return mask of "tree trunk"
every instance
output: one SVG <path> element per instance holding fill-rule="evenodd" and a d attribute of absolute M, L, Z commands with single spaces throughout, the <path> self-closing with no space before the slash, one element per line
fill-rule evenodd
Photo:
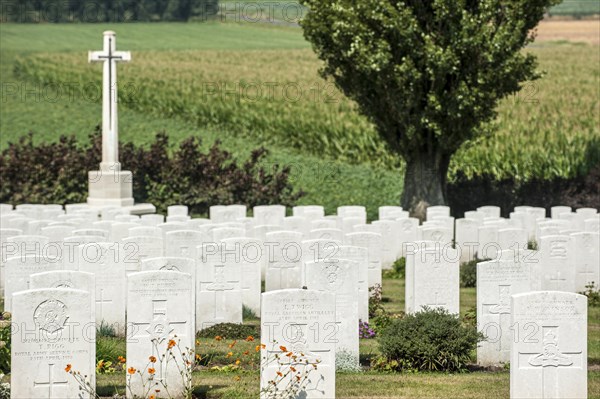
<path fill-rule="evenodd" d="M 426 215 L 426 208 L 429 206 L 446 204 L 446 187 L 448 166 L 449 166 L 450 155 L 438 151 L 433 153 L 425 152 L 415 153 L 406 159 L 406 167 L 403 192 L 402 197 L 402 207 L 410 212 L 411 216 L 424 220 Z"/>

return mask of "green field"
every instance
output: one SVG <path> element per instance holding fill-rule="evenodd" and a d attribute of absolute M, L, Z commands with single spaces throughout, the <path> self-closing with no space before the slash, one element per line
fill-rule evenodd
<path fill-rule="evenodd" d="M 157 131 L 168 131 L 174 145 L 189 135 L 201 137 L 206 148 L 217 138 L 238 157 L 246 157 L 251 149 L 263 144 L 272 152 L 267 161 L 291 166 L 293 186 L 307 193 L 299 204 L 320 203 L 329 214 L 342 204 L 360 204 L 368 206 L 369 218 L 375 218 L 377 206 L 397 203 L 402 190 L 402 163 L 388 151 L 367 120 L 357 112 L 355 106 L 318 75 L 319 63 L 298 28 L 273 24 L 212 22 L 201 24 L 158 23 L 154 24 L 0 24 L 0 78 L 2 85 L 2 106 L 0 112 L 0 149 L 32 130 L 36 141 L 53 141 L 65 133 L 86 140 L 101 119 L 100 98 L 101 66 L 87 64 L 87 51 L 100 49 L 102 30 L 113 29 L 118 32 L 118 48 L 132 51 L 134 61 L 119 67 L 121 140 L 143 144 L 149 142 Z M 518 180 L 568 178 L 585 174 L 598 160 L 600 145 L 598 85 L 600 46 L 545 42 L 533 44 L 528 50 L 539 56 L 540 68 L 548 72 L 542 80 L 525 84 L 522 92 L 501 102 L 496 133 L 464 145 L 451 162 L 450 179 L 459 171 L 471 177 L 486 174 L 498 179 L 511 178 Z"/>

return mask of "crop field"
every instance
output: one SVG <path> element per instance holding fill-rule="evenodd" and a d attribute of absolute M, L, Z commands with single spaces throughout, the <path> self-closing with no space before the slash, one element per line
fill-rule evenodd
<path fill-rule="evenodd" d="M 272 151 L 268 161 L 291 165 L 294 186 L 308 192 L 300 203 L 323 203 L 329 213 L 338 205 L 362 203 L 373 213 L 379 205 L 396 203 L 402 190 L 402 162 L 389 152 L 370 124 L 332 84 L 318 76 L 320 63 L 304 39 L 300 28 L 273 24 L 212 22 L 208 23 L 104 24 L 80 24 L 0 25 L 0 68 L 2 84 L 2 106 L 0 112 L 0 148 L 32 130 L 36 141 L 53 141 L 63 134 L 74 135 L 84 140 L 101 120 L 100 103 L 101 66 L 87 64 L 87 51 L 100 49 L 102 30 L 117 30 L 119 49 L 132 51 L 133 61 L 119 66 L 119 88 L 121 140 L 147 143 L 157 131 L 166 130 L 175 144 L 189 135 L 200 136 L 207 147 L 217 138 L 238 157 L 245 157 L 253 147 L 264 145 Z M 520 93 L 504 100 L 500 106 L 494 134 L 464 145 L 452 160 L 450 178 L 460 171 L 469 176 L 490 175 L 495 178 L 548 179 L 582 175 L 597 162 L 600 146 L 598 87 L 600 46 L 592 44 L 542 40 L 526 49 L 539 57 L 540 68 L 548 73 L 539 81 L 525 83 Z"/>

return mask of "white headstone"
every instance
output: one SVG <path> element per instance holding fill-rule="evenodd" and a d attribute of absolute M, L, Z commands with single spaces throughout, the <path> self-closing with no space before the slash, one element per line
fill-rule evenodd
<path fill-rule="evenodd" d="M 126 270 L 129 263 L 137 264 L 137 260 L 134 255 L 134 248 L 126 249 L 124 245 L 116 243 L 85 244 L 79 247 L 78 265 L 79 271 L 92 273 L 95 277 L 95 317 L 98 325 L 104 324 L 113 328 L 117 334 L 121 334 L 125 328 L 126 282 Z"/>
<path fill-rule="evenodd" d="M 453 314 L 459 314 L 459 254 L 457 250 L 447 247 L 443 247 L 438 243 L 432 242 L 426 243 L 420 242 L 417 249 L 407 254 L 406 265 L 406 289 L 405 300 L 407 313 L 413 313 L 419 311 L 424 307 L 435 308 L 441 307 Z"/>
<path fill-rule="evenodd" d="M 412 243 L 418 240 L 418 233 L 419 219 L 415 218 L 406 218 L 404 219 L 396 219 L 399 226 L 399 240 L 401 248 L 401 251 L 398 255 L 398 257 L 406 257 L 406 251 L 405 251 L 407 243 Z"/>
<path fill-rule="evenodd" d="M 334 228 L 323 228 L 319 229 L 311 230 L 308 235 L 309 239 L 322 239 L 339 241 L 343 241 L 343 233 L 340 229 Z"/>
<path fill-rule="evenodd" d="M 588 397 L 587 336 L 587 300 L 585 296 L 566 292 L 545 291 L 518 294 L 511 297 L 511 323 L 514 335 L 511 347 L 510 366 L 510 399 L 547 398 L 564 398 L 583 399 Z"/>
<path fill-rule="evenodd" d="M 244 237 L 245 235 L 245 231 L 243 228 L 229 227 L 219 227 L 212 230 L 213 237 L 213 241 L 218 243 L 222 240 L 231 238 Z"/>
<path fill-rule="evenodd" d="M 152 226 L 156 227 L 157 225 L 165 222 L 165 218 L 163 215 L 159 214 L 146 214 L 141 216 L 140 224 L 147 226 Z"/>
<path fill-rule="evenodd" d="M 367 248 L 368 254 L 368 284 L 370 288 L 377 285 L 381 286 L 382 282 L 382 268 L 381 264 L 382 244 L 382 239 L 381 234 L 366 232 L 358 232 L 354 233 L 346 234 L 346 243 L 352 246 Z"/>
<path fill-rule="evenodd" d="M 235 254 L 225 252 L 226 248 L 223 243 L 208 243 L 198 248 L 199 252 L 196 295 L 196 328 L 200 330 L 219 323 L 242 323 L 242 297 L 241 280 L 242 274 L 241 265 L 234 262 L 228 262 L 231 258 L 235 259 Z"/>
<path fill-rule="evenodd" d="M 337 335 L 336 353 L 344 355 L 345 359 L 353 358 L 355 365 L 359 367 L 359 316 L 358 312 L 359 298 L 356 294 L 358 290 L 358 263 L 347 259 L 331 259 L 323 261 L 306 263 L 306 287 L 310 290 L 329 292 L 335 294 Z"/>
<path fill-rule="evenodd" d="M 357 263 L 358 267 L 358 311 L 359 319 L 364 322 L 369 322 L 369 296 L 368 273 L 368 249 L 361 247 L 342 245 L 334 255 L 336 258 L 349 260 Z"/>
<path fill-rule="evenodd" d="M 18 399 L 47 398 L 51 399 L 74 398 L 85 398 L 75 378 L 64 371 L 67 365 L 71 365 L 73 371 L 77 371 L 86 376 L 92 387 L 95 387 L 96 334 L 93 311 L 90 307 L 89 292 L 71 289 L 36 289 L 15 293 L 12 321 L 20 330 L 12 335 L 11 346 L 11 398 Z"/>
<path fill-rule="evenodd" d="M 297 374 L 309 376 L 304 390 L 298 397 L 305 398 L 335 399 L 335 355 L 337 327 L 334 295 L 330 293 L 298 289 L 287 289 L 262 293 L 261 320 L 261 339 L 265 346 L 261 351 L 261 390 L 276 388 L 280 391 L 289 384 L 294 384 Z M 271 381 L 281 381 L 276 387 L 272 387 Z M 266 393 L 262 393 L 261 398 L 274 397 Z M 297 356 L 296 358 L 285 356 L 290 352 Z M 285 378 L 278 378 L 277 372 L 282 374 Z M 295 368 L 296 372 L 292 371 L 291 367 Z"/>
<path fill-rule="evenodd" d="M 255 221 L 255 226 L 262 225 L 272 225 L 281 226 L 286 211 L 285 206 L 281 205 L 263 205 L 259 206 L 255 206 L 253 209 L 253 213 Z"/>
<path fill-rule="evenodd" d="M 552 235 L 548 236 L 542 236 L 539 243 L 539 247 L 541 259 L 543 276 L 542 283 L 542 290 L 564 291 L 575 292 L 575 288 L 576 272 L 574 263 L 573 244 L 573 239 L 569 236 Z"/>
<path fill-rule="evenodd" d="M 302 238 L 302 234 L 296 232 L 284 231 L 275 231 L 266 234 L 266 238 L 264 244 L 266 249 L 267 263 L 267 267 L 265 279 L 265 290 L 269 291 L 288 288 L 300 288 L 302 281 L 302 248 L 301 244 Z"/>
<path fill-rule="evenodd" d="M 576 275 L 575 280 L 575 288 L 576 292 L 582 292 L 586 290 L 586 286 L 594 282 L 595 289 L 598 289 L 600 282 L 600 254 L 599 250 L 600 238 L 600 234 L 591 232 L 579 232 L 570 235 L 573 241 L 573 261 Z"/>
<path fill-rule="evenodd" d="M 570 213 L 572 212 L 572 208 L 568 206 L 555 206 L 551 207 L 551 218 L 554 219 L 558 219 L 561 213 Z"/>
<path fill-rule="evenodd" d="M 305 205 L 301 206 L 297 206 L 293 207 L 292 212 L 294 216 L 305 217 L 309 221 L 317 219 L 323 218 L 325 214 L 324 207 L 317 205 Z"/>
<path fill-rule="evenodd" d="M 148 236 L 163 238 L 163 232 L 159 227 L 142 225 L 141 226 L 137 226 L 129 228 L 127 237 Z"/>
<path fill-rule="evenodd" d="M 167 216 L 188 216 L 188 207 L 184 205 L 172 205 L 167 207 Z"/>
<path fill-rule="evenodd" d="M 206 241 L 202 233 L 194 230 L 176 230 L 165 233 L 165 255 L 171 257 L 182 257 L 197 258 L 197 247 Z"/>
<path fill-rule="evenodd" d="M 30 276 L 35 273 L 55 270 L 59 270 L 61 266 L 58 259 L 50 257 L 41 257 L 34 255 L 23 254 L 23 255 L 11 257 L 6 260 L 5 267 L 5 276 L 6 278 L 4 296 L 4 310 L 8 311 L 12 311 L 13 293 L 20 291 L 27 290 L 29 287 Z"/>
<path fill-rule="evenodd" d="M 479 241 L 478 234 L 479 222 L 474 219 L 463 218 L 461 219 L 456 219 L 456 247 L 460 252 L 460 263 L 468 262 L 474 259 L 477 252 L 478 242 Z"/>
<path fill-rule="evenodd" d="M 480 207 L 477 208 L 477 211 L 481 212 L 486 216 L 484 217 L 496 218 L 500 218 L 501 212 L 501 208 L 497 206 L 493 206 L 489 205 L 488 206 L 484 206 Z"/>
<path fill-rule="evenodd" d="M 164 255 L 164 242 L 162 238 L 151 236 L 136 236 L 124 238 L 122 241 L 123 246 L 127 253 L 131 255 L 131 261 L 126 264 L 127 272 L 135 272 L 140 270 L 141 262 L 145 259 L 165 256 Z"/>
<path fill-rule="evenodd" d="M 95 276 L 91 273 L 79 271 L 65 270 L 56 270 L 52 271 L 30 274 L 29 287 L 31 289 L 60 288 L 65 289 L 75 289 L 85 291 L 89 293 L 90 303 L 90 307 L 95 313 Z"/>
<path fill-rule="evenodd" d="M 148 387 L 142 385 L 142 378 L 146 381 L 150 378 L 147 366 L 156 369 L 152 380 L 155 385 L 149 390 L 158 398 L 183 397 L 186 387 L 181 372 L 188 369 L 185 360 L 193 363 L 195 345 L 193 293 L 192 277 L 188 274 L 174 271 L 146 271 L 129 274 L 127 284 L 127 309 L 135 309 L 135 312 L 129 311 L 127 317 L 127 368 L 132 367 L 141 372 L 143 378 L 138 377 L 129 379 L 127 398 L 144 397 L 148 394 Z M 164 359 L 161 355 L 167 353 L 170 339 L 177 344 L 179 348 L 172 348 L 172 356 L 167 355 Z M 149 356 L 155 356 L 157 361 L 149 365 Z M 186 354 L 186 358 L 180 355 L 180 351 Z"/>
<path fill-rule="evenodd" d="M 399 218 L 404 217 L 405 213 L 401 206 L 380 206 L 378 209 L 378 216 L 379 220 L 394 220 Z"/>
<path fill-rule="evenodd" d="M 382 236 L 382 269 L 391 269 L 393 264 L 399 256 L 397 255 L 401 250 L 399 238 L 399 231 L 400 227 L 397 221 L 387 219 L 389 220 L 379 220 L 373 221 L 372 225 L 377 226 Z"/>
<path fill-rule="evenodd" d="M 499 247 L 503 250 L 508 250 L 527 249 L 528 242 L 528 238 L 527 233 L 524 229 L 518 228 L 508 228 L 506 229 L 500 229 L 498 232 L 498 243 Z"/>
<path fill-rule="evenodd" d="M 477 317 L 478 329 L 487 338 L 479 344 L 477 350 L 477 364 L 484 366 L 497 365 L 510 362 L 511 327 L 510 322 L 510 299 L 512 295 L 531 291 L 531 275 L 530 264 L 516 254 L 513 259 L 501 259 L 477 263 Z"/>
<path fill-rule="evenodd" d="M 242 301 L 243 305 L 251 310 L 258 316 L 260 315 L 261 274 L 263 268 L 263 264 L 266 264 L 266 257 L 263 244 L 260 240 L 252 238 L 243 237 L 227 238 L 222 241 L 228 254 L 232 253 L 236 256 L 226 256 L 225 262 L 236 264 L 241 268 L 241 279 Z"/>

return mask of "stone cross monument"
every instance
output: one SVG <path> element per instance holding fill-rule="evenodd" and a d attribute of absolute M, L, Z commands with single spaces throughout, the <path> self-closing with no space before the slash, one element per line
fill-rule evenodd
<path fill-rule="evenodd" d="M 133 206 L 134 202 L 132 191 L 132 173 L 128 171 L 122 171 L 118 158 L 118 128 L 117 105 L 117 77 L 116 68 L 118 62 L 128 62 L 132 59 L 130 52 L 116 51 L 116 34 L 112 31 L 104 31 L 104 49 L 100 51 L 89 52 L 88 62 L 103 62 L 102 119 L 102 159 L 99 170 L 89 172 L 89 188 L 88 205 L 95 206 L 107 206 L 128 207 Z"/>

